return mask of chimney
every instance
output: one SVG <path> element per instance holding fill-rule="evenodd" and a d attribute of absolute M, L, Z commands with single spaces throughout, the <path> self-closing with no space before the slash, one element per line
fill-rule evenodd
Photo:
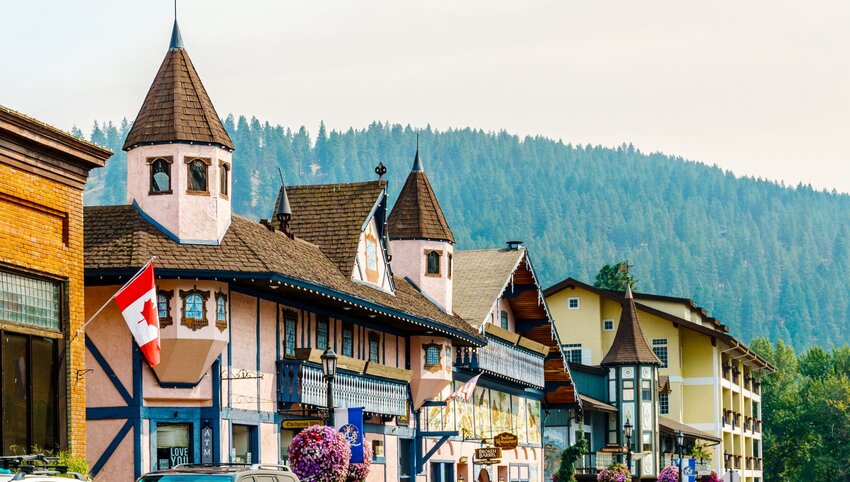
<path fill-rule="evenodd" d="M 507 249 L 513 251 L 513 250 L 517 250 L 522 246 L 523 242 L 524 241 L 514 240 L 512 241 L 508 241 L 506 242 L 507 246 Z"/>

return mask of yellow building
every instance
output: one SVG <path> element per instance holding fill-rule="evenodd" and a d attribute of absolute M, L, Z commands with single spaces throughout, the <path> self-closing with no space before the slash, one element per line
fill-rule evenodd
<path fill-rule="evenodd" d="M 684 432 L 686 441 L 682 449 L 687 459 L 694 443 L 706 444 L 711 459 L 702 463 L 703 470 L 711 469 L 728 480 L 731 472 L 737 472 L 735 479 L 744 482 L 762 481 L 761 462 L 762 453 L 760 373 L 774 368 L 727 332 L 727 328 L 690 299 L 635 293 L 634 301 L 640 332 L 662 363 L 658 373 L 658 392 L 655 398 L 659 424 L 659 439 L 655 456 L 662 466 L 669 465 L 679 450 L 675 435 L 680 431 Z M 570 363 L 579 393 L 603 393 L 594 389 L 593 371 L 597 369 L 615 341 L 626 300 L 622 292 L 603 290 L 570 278 L 547 289 L 545 295 L 562 343 L 562 348 Z M 625 445 L 617 438 L 616 430 L 608 430 L 607 444 Z M 593 400 L 600 403 L 596 408 L 604 412 L 615 400 Z M 591 450 L 596 452 L 604 445 L 603 441 L 592 441 Z M 582 379 L 587 379 L 585 390 L 582 386 Z"/>

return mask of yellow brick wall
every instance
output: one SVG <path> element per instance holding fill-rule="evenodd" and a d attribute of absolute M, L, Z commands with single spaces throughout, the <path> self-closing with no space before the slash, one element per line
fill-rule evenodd
<path fill-rule="evenodd" d="M 76 372 L 84 370 L 84 338 L 72 336 L 83 323 L 84 300 L 83 271 L 83 207 L 81 190 L 8 166 L 0 157 L 0 262 L 26 269 L 66 279 L 68 318 L 64 338 L 66 343 L 67 411 L 68 448 L 77 456 L 85 457 L 85 378 L 77 379 Z"/>

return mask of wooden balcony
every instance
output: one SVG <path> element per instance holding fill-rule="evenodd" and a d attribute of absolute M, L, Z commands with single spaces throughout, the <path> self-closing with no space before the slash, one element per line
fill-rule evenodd
<path fill-rule="evenodd" d="M 405 371 L 382 366 L 371 369 L 364 363 L 365 373 L 339 368 L 333 383 L 333 398 L 335 407 L 363 407 L 364 411 L 376 414 L 402 416 L 407 415 L 408 387 L 409 375 L 407 380 L 378 376 L 377 373 L 394 370 L 400 373 Z M 279 360 L 277 364 L 277 400 L 281 409 L 296 403 L 324 408 L 327 404 L 327 382 L 324 378 L 320 364 L 309 360 Z"/>
<path fill-rule="evenodd" d="M 544 363 L 545 355 L 540 348 L 530 345 L 531 339 L 523 343 L 524 338 L 514 335 L 518 340 L 512 343 L 488 334 L 488 344 L 480 348 L 461 347 L 457 349 L 457 355 L 455 363 L 457 367 L 480 370 L 494 376 L 508 379 L 519 384 L 541 388 L 545 386 L 544 375 Z"/>

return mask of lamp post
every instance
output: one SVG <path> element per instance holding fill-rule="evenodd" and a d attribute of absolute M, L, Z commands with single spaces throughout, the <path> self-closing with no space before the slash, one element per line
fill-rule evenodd
<path fill-rule="evenodd" d="M 679 469 L 681 475 L 683 457 L 684 435 L 682 431 L 678 431 L 676 435 L 677 448 L 679 459 Z"/>
<path fill-rule="evenodd" d="M 328 425 L 332 427 L 334 426 L 334 413 L 333 392 L 332 388 L 337 366 L 337 356 L 331 347 L 328 347 L 321 356 L 322 369 L 327 388 Z"/>
<path fill-rule="evenodd" d="M 630 418 L 627 417 L 626 421 L 624 425 L 624 435 L 626 439 L 627 451 L 627 464 L 630 475 L 632 471 L 632 459 L 631 454 L 632 452 L 631 439 L 633 435 L 633 427 L 630 422 Z"/>

